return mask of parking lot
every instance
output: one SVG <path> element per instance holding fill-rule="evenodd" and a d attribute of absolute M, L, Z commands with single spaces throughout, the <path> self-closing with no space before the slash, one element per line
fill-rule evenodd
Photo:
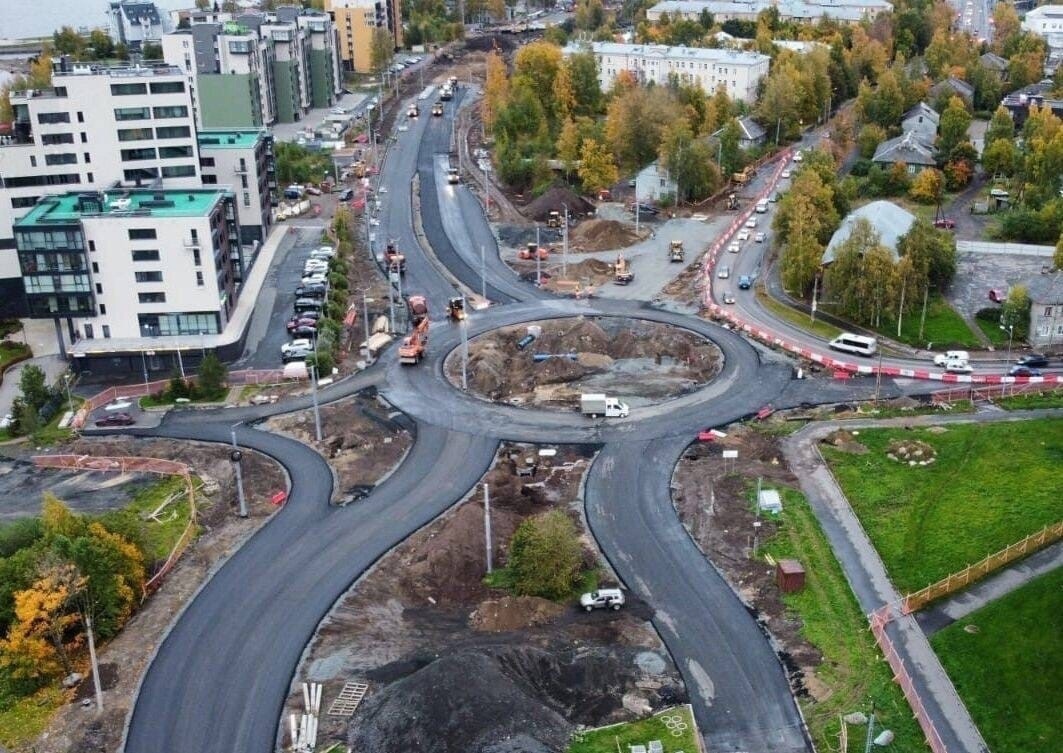
<path fill-rule="evenodd" d="M 1040 256 L 980 253 L 959 253 L 957 257 L 957 272 L 948 292 L 948 300 L 965 318 L 972 319 L 978 310 L 996 305 L 987 296 L 991 288 L 1007 291 L 1010 286 L 1022 283 L 1032 276 L 1040 273 L 1043 265 L 1052 261 Z"/>

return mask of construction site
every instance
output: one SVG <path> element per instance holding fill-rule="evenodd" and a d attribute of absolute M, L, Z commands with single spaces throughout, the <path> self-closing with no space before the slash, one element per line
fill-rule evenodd
<path fill-rule="evenodd" d="M 302 712 L 302 682 L 322 683 L 326 700 L 335 698 L 346 687 L 356 701 L 321 708 L 318 743 L 342 742 L 367 753 L 413 750 L 435 753 L 488 749 L 513 753 L 565 749 L 577 729 L 633 719 L 686 700 L 683 682 L 651 623 L 649 607 L 629 597 L 623 610 L 580 611 L 576 593 L 560 601 L 511 594 L 508 590 L 486 586 L 487 564 L 483 486 L 489 490 L 492 560 L 496 568 L 506 566 L 509 540 L 523 520 L 547 511 L 562 510 L 577 526 L 584 567 L 603 588 L 617 583 L 582 520 L 581 485 L 594 456 L 593 449 L 573 446 L 550 448 L 510 444 L 501 446 L 494 464 L 471 494 L 446 514 L 390 552 L 337 603 L 314 637 L 297 672 L 281 726 L 282 743 L 287 736 L 289 714 Z"/>
<path fill-rule="evenodd" d="M 548 320 L 499 329 L 469 340 L 467 378 L 469 390 L 481 398 L 513 404 L 571 410 L 576 407 L 581 393 L 615 393 L 633 406 L 646 405 L 689 393 L 710 381 L 722 366 L 722 355 L 716 346 L 690 331 L 658 323 L 614 317 L 582 317 Z M 449 378 L 458 385 L 461 381 L 462 354 L 460 348 L 449 356 L 446 367 Z"/>

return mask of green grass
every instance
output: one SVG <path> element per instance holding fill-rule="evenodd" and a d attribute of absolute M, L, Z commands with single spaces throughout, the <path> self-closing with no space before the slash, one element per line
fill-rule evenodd
<path fill-rule="evenodd" d="M 31 440 L 35 446 L 50 446 L 71 440 L 76 434 L 72 428 L 60 428 L 59 424 L 66 412 L 76 412 L 79 406 L 85 401 L 81 398 L 73 397 L 71 402 L 65 402 L 47 424 L 38 428 L 32 435 Z"/>
<path fill-rule="evenodd" d="M 1025 410 L 1045 408 L 1056 408 L 1063 407 L 1063 391 L 1055 391 L 1057 392 L 1033 393 L 1022 394 L 992 399 L 993 403 L 1007 410 Z"/>
<path fill-rule="evenodd" d="M 24 344 L 10 341 L 0 342 L 0 372 L 8 365 L 14 362 L 28 358 L 31 354 L 29 347 Z"/>
<path fill-rule="evenodd" d="M 817 748 L 824 751 L 837 750 L 840 721 L 838 716 L 859 710 L 867 710 L 869 697 L 874 699 L 880 724 L 894 731 L 896 739 L 889 750 L 910 752 L 926 750 L 922 733 L 872 636 L 866 619 L 813 512 L 802 494 L 794 489 L 781 488 L 784 504 L 779 531 L 759 550 L 776 558 L 794 558 L 802 562 L 806 571 L 806 584 L 804 590 L 783 597 L 787 611 L 798 616 L 802 623 L 801 634 L 823 654 L 823 662 L 816 670 L 816 677 L 830 689 L 830 696 L 818 701 L 806 696 L 798 698 Z M 865 728 L 850 726 L 849 735 L 861 735 Z"/>
<path fill-rule="evenodd" d="M 31 695 L 5 702 L 0 698 L 0 745 L 16 748 L 38 737 L 47 725 L 57 710 L 68 701 L 68 693 L 61 688 L 50 686 L 41 689 Z"/>
<path fill-rule="evenodd" d="M 126 525 L 133 525 L 141 531 L 145 558 L 148 563 L 165 560 L 185 529 L 189 519 L 190 509 L 186 494 L 184 480 L 179 477 L 166 477 L 141 488 L 135 494 L 133 500 L 122 509 L 106 513 L 103 517 L 115 521 L 124 521 Z M 182 493 L 158 515 L 158 522 L 146 519 L 161 503 L 176 492 Z"/>
<path fill-rule="evenodd" d="M 811 321 L 809 315 L 801 311 L 792 308 L 773 298 L 758 287 L 756 294 L 758 302 L 767 310 L 775 316 L 805 331 L 829 340 L 835 338 L 843 331 L 821 320 Z"/>
<path fill-rule="evenodd" d="M 1063 703 L 1063 632 L 1063 569 L 1058 569 L 1029 583 L 960 620 L 932 637 L 931 643 L 993 753 L 1025 753 L 1058 749 L 1060 732 L 1058 711 Z M 964 629 L 969 625 L 976 627 L 978 632 L 970 633 Z"/>
<path fill-rule="evenodd" d="M 164 393 L 155 393 L 138 399 L 141 408 L 148 408 L 172 406 L 176 404 L 176 400 Z M 198 395 L 189 399 L 188 403 L 195 404 L 223 402 L 228 392 L 223 390 L 221 393 L 212 395 Z"/>
<path fill-rule="evenodd" d="M 514 576 L 508 567 L 495 567 L 491 573 L 486 576 L 483 581 L 488 587 L 512 592 L 514 588 Z M 563 601 L 597 589 L 601 573 L 595 568 L 582 573 L 571 593 L 562 600 Z"/>
<path fill-rule="evenodd" d="M 994 347 L 997 349 L 1007 348 L 1008 342 L 1008 335 L 1006 331 L 1000 329 L 999 323 L 985 321 L 984 319 L 976 318 L 977 325 Z"/>
<path fill-rule="evenodd" d="M 619 750 L 623 753 L 628 753 L 628 746 L 634 744 L 646 745 L 651 740 L 660 740 L 665 753 L 696 753 L 700 750 L 695 735 L 696 727 L 689 707 L 683 706 L 663 711 L 646 719 L 575 734 L 568 748 L 568 753 L 615 753 Z M 662 719 L 680 716 L 686 727 L 679 736 L 674 735 Z"/>
<path fill-rule="evenodd" d="M 922 338 L 919 337 L 921 314 L 921 307 L 906 315 L 902 321 L 901 334 L 898 338 L 895 318 L 890 320 L 874 330 L 884 336 L 915 347 L 924 348 L 932 344 L 934 350 L 944 350 L 958 348 L 979 348 L 982 344 L 965 321 L 942 296 L 936 295 L 929 298 L 927 306 L 927 313 Z"/>
<path fill-rule="evenodd" d="M 1063 419 L 1042 419 L 1018 422 L 948 426 L 942 434 L 922 429 L 863 429 L 856 439 L 871 450 L 865 455 L 848 454 L 824 445 L 822 452 L 883 560 L 896 587 L 903 592 L 913 592 L 993 553 L 1050 523 L 1063 519 L 1063 498 L 1059 494 L 1059 469 L 1063 463 Z M 933 445 L 938 457 L 933 465 L 913 468 L 885 457 L 892 439 L 918 439 Z"/>
<path fill-rule="evenodd" d="M 881 419 L 922 415 L 938 415 L 946 413 L 974 413 L 974 404 L 968 400 L 959 400 L 951 404 L 952 408 L 947 411 L 940 407 L 932 404 L 922 405 L 908 409 L 884 405 L 876 408 L 873 403 L 862 403 L 858 405 L 859 412 L 868 416 Z"/>

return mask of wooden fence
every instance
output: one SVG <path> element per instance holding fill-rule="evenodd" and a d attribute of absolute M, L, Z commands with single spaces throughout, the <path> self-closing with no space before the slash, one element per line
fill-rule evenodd
<path fill-rule="evenodd" d="M 1000 568 L 1034 551 L 1063 538 L 1063 520 L 1030 535 L 987 557 L 916 592 L 905 596 L 902 602 L 902 612 L 907 615 L 920 609 L 930 602 L 964 588 Z"/>

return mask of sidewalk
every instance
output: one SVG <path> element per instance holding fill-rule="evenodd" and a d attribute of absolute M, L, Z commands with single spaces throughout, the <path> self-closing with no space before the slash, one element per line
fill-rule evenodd
<path fill-rule="evenodd" d="M 19 382 L 22 370 L 27 365 L 36 365 L 44 370 L 47 384 L 54 384 L 67 369 L 67 364 L 58 354 L 58 345 L 52 320 L 38 320 L 24 319 L 23 330 L 12 335 L 7 339 L 17 342 L 27 342 L 35 357 L 15 365 L 5 372 L 0 383 L 0 418 L 11 412 L 13 401 L 19 394 Z"/>

